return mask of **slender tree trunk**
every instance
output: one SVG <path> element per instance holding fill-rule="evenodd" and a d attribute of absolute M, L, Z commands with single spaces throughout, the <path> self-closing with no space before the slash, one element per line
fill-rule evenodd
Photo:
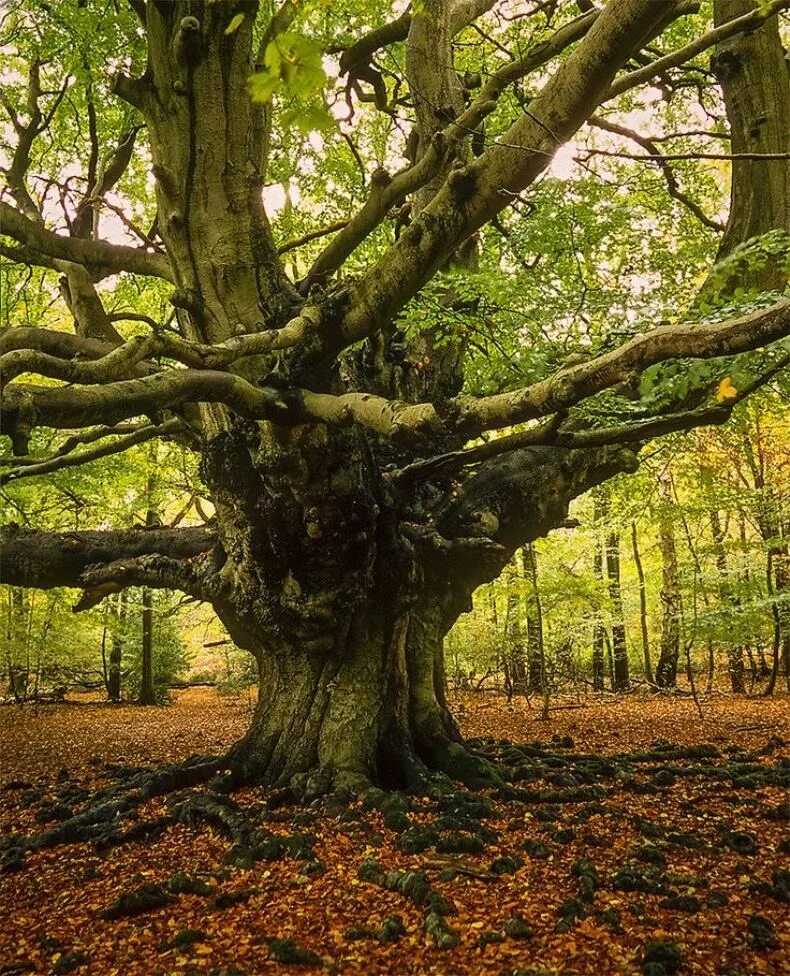
<path fill-rule="evenodd" d="M 674 527 L 672 519 L 672 493 L 669 472 L 663 472 L 659 478 L 659 490 L 661 497 L 661 507 L 659 517 L 659 532 L 662 561 L 662 587 L 661 591 L 662 619 L 660 651 L 656 672 L 656 682 L 660 688 L 674 688 L 677 681 L 678 660 L 680 647 L 680 624 L 682 608 L 679 584 L 677 554 Z"/>
<path fill-rule="evenodd" d="M 141 597 L 142 608 L 141 619 L 141 683 L 138 704 L 148 706 L 157 704 L 153 668 L 153 604 L 152 591 L 147 587 L 143 587 Z"/>
<path fill-rule="evenodd" d="M 21 635 L 23 630 L 25 610 L 24 592 L 21 587 L 8 587 L 8 610 L 6 655 L 8 671 L 9 689 L 17 702 L 22 701 L 26 697 L 29 678 L 29 669 L 21 667 L 17 660 L 21 650 Z"/>
<path fill-rule="evenodd" d="M 640 607 L 640 629 L 642 644 L 645 673 L 646 678 L 652 685 L 654 681 L 650 653 L 645 576 L 638 543 L 637 522 L 632 522 L 631 526 L 632 532 L 632 547 L 639 585 Z"/>
<path fill-rule="evenodd" d="M 542 622 L 538 620 L 534 587 L 530 586 L 530 592 L 524 593 L 524 609 L 526 622 L 527 640 L 527 686 L 530 691 L 543 691 L 545 671 L 542 655 L 543 651 Z M 522 578 L 527 581 L 531 581 L 531 572 L 529 556 L 526 546 L 520 549 L 520 562 Z"/>
<path fill-rule="evenodd" d="M 141 622 L 142 629 L 141 642 L 141 682 L 138 703 L 145 706 L 151 706 L 157 704 L 153 662 L 153 597 L 151 589 L 143 586 L 141 596 L 142 607 Z M 158 523 L 158 514 L 153 502 L 153 496 L 156 480 L 152 473 L 147 480 L 146 493 L 147 498 L 146 527 L 151 528 Z"/>
<path fill-rule="evenodd" d="M 540 689 L 542 693 L 542 703 L 541 720 L 549 720 L 549 692 L 543 629 L 543 619 L 538 578 L 538 569 L 537 558 L 534 546 L 530 544 L 524 548 L 532 587 L 532 604 L 534 612 L 534 629 L 531 641 L 535 642 L 540 669 Z"/>
<path fill-rule="evenodd" d="M 606 563 L 612 619 L 611 637 L 612 655 L 612 685 L 614 691 L 623 691 L 628 689 L 630 683 L 629 668 L 620 576 L 619 534 L 613 531 L 608 534 L 606 544 Z"/>
<path fill-rule="evenodd" d="M 780 608 L 777 598 L 777 592 L 790 591 L 790 562 L 787 545 L 783 545 L 777 550 L 768 547 L 766 567 L 766 582 L 768 595 L 771 602 L 771 609 L 773 621 L 772 662 L 764 695 L 773 695 L 781 666 L 784 670 L 790 686 L 790 620 L 783 619 L 789 612 Z"/>
<path fill-rule="evenodd" d="M 127 610 L 127 591 L 123 590 L 119 595 L 115 609 L 116 617 L 116 624 L 112 634 L 111 641 L 107 675 L 107 694 L 110 701 L 116 702 L 121 700 L 121 687 L 123 640 L 123 631 Z"/>
<path fill-rule="evenodd" d="M 711 510 L 709 514 L 711 530 L 717 567 L 719 574 L 719 586 L 721 601 L 731 608 L 737 607 L 740 601 L 732 589 L 725 545 L 725 536 L 718 510 Z M 730 643 L 727 649 L 728 671 L 730 678 L 731 686 L 733 693 L 741 693 L 745 692 L 744 677 L 743 646 L 739 644 Z"/>
<path fill-rule="evenodd" d="M 593 629 L 592 662 L 592 673 L 593 687 L 595 691 L 604 691 L 604 659 L 605 631 L 602 612 L 599 607 L 595 614 Z M 596 580 L 603 584 L 603 550 L 599 534 L 596 533 L 594 556 L 594 573 Z"/>
<path fill-rule="evenodd" d="M 507 675 L 511 694 L 523 694 L 527 687 L 527 671 L 525 663 L 524 634 L 522 624 L 522 604 L 521 591 L 522 577 L 517 563 L 514 563 L 510 571 L 507 603 L 506 654 Z"/>

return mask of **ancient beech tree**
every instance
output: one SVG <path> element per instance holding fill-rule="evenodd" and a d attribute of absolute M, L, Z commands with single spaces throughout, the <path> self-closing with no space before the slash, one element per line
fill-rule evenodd
<path fill-rule="evenodd" d="M 176 439 L 197 451 L 216 515 L 206 526 L 46 534 L 8 524 L 2 529 L 2 581 L 22 587 L 81 587 L 80 609 L 130 585 L 178 589 L 212 605 L 235 642 L 257 657 L 261 695 L 249 732 L 231 754 L 249 774 L 272 783 L 297 783 L 317 769 L 333 784 L 417 785 L 437 769 L 474 784 L 492 773 L 462 742 L 444 697 L 443 638 L 479 584 L 496 577 L 517 549 L 563 523 L 572 498 L 620 472 L 636 469 L 640 447 L 657 434 L 725 421 L 734 404 L 764 379 L 722 400 L 714 384 L 668 409 L 600 426 L 583 421 L 582 405 L 633 385 L 646 368 L 675 359 L 705 360 L 765 348 L 790 334 L 790 302 L 781 300 L 717 322 L 657 324 L 609 350 L 520 388 L 473 397 L 464 390 L 465 335 L 441 343 L 399 332 L 398 315 L 447 266 L 473 267 L 479 232 L 541 177 L 558 148 L 619 96 L 671 74 L 702 54 L 711 55 L 734 132 L 737 181 L 724 253 L 746 238 L 772 230 L 788 231 L 788 92 L 778 21 L 788 2 L 722 1 L 706 30 L 678 47 L 676 26 L 701 7 L 691 0 L 617 0 L 565 4 L 554 34 L 469 84 L 454 69 L 454 37 L 496 8 L 495 0 L 426 0 L 337 50 L 350 95 L 392 112 L 392 85 L 410 125 L 407 164 L 392 176 L 380 168 L 366 174 L 366 197 L 332 233 L 302 280 L 290 280 L 263 201 L 273 126 L 292 124 L 267 98 L 251 99 L 247 79 L 272 67 L 271 44 L 293 27 L 303 5 L 287 0 L 273 15 L 254 0 L 133 1 L 129 45 L 146 46 L 136 74 L 108 53 L 114 95 L 127 106 L 129 125 L 117 145 L 101 146 L 94 103 L 86 125 L 96 143 L 82 201 L 65 232 L 55 231 L 28 174 L 31 152 L 68 96 L 69 79 L 58 93 L 43 89 L 40 63 L 31 62 L 26 106 L 3 100 L 17 139 L 2 201 L 2 254 L 12 262 L 55 270 L 74 329 L 54 332 L 29 321 L 2 334 L 2 424 L 14 453 L 3 478 L 44 473 L 157 437 Z M 98 238 L 96 214 L 137 152 L 148 152 L 157 219 L 137 247 Z M 160 279 L 170 288 L 171 320 L 129 337 L 103 302 L 102 280 L 120 275 Z M 396 209 L 408 208 L 408 221 L 362 272 L 345 270 Z M 31 431 L 38 427 L 72 432 L 49 458 L 29 454 Z M 402 78 L 377 70 L 373 58 L 392 44 L 403 45 Z M 511 104 L 511 126 L 495 138 L 485 137 L 485 119 Z M 449 313 L 462 305 L 450 284 L 441 298 Z M 543 17 L 550 4 L 537 4 L 522 17 Z"/>

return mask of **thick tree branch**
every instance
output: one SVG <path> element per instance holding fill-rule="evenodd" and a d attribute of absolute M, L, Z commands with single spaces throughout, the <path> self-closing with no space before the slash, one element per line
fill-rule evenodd
<path fill-rule="evenodd" d="M 647 367 L 670 359 L 691 358 L 703 359 L 730 355 L 755 349 L 790 335 L 790 301 L 784 300 L 770 307 L 739 318 L 716 324 L 688 324 L 660 327 L 630 340 L 617 349 L 582 364 L 561 370 L 552 376 L 524 389 L 479 399 L 459 398 L 451 424 L 458 430 L 470 436 L 478 435 L 482 430 L 497 428 L 566 410 L 590 396 L 636 377 Z"/>
<path fill-rule="evenodd" d="M 214 527 L 193 527 L 173 529 L 137 529 L 110 531 L 88 531 L 57 533 L 22 529 L 13 523 L 0 527 L 0 582 L 8 585 L 36 587 L 45 589 L 60 586 L 82 587 L 88 567 L 151 555 L 164 556 L 174 560 L 189 559 L 212 548 L 216 539 Z"/>
<path fill-rule="evenodd" d="M 30 248 L 9 245 L 0 240 L 0 254 L 9 261 L 27 266 L 48 268 L 52 270 L 58 270 L 61 263 L 50 257 Z"/>
<path fill-rule="evenodd" d="M 590 449 L 615 445 L 637 445 L 664 434 L 726 423 L 736 405 L 767 383 L 790 364 L 789 352 L 730 399 L 696 408 L 658 416 L 645 420 L 583 430 L 563 429 L 566 413 L 559 413 L 547 423 L 535 428 L 491 440 L 483 444 L 417 461 L 391 474 L 390 479 L 399 485 L 446 475 L 478 464 L 510 452 L 536 446 L 558 446 L 577 449 Z"/>
<path fill-rule="evenodd" d="M 156 349 L 156 337 L 134 337 L 98 359 L 85 362 L 73 359 L 66 359 L 29 349 L 17 349 L 0 356 L 0 391 L 17 376 L 27 373 L 32 373 L 72 383 L 87 384 L 107 383 L 112 380 L 150 373 L 146 366 L 136 369 Z"/>
<path fill-rule="evenodd" d="M 133 558 L 126 558 L 104 565 L 88 566 L 82 575 L 80 585 L 84 587 L 84 592 L 72 609 L 78 612 L 94 607 L 106 597 L 131 586 L 142 586 L 161 589 L 176 589 L 198 599 L 204 599 L 206 594 L 199 575 L 191 561 L 155 554 Z"/>
<path fill-rule="evenodd" d="M 15 350 L 37 350 L 43 353 L 64 358 L 81 357 L 85 359 L 96 359 L 112 352 L 115 347 L 111 343 L 99 340 L 48 329 L 24 326 L 7 329 L 0 334 L 0 356 Z"/>
<path fill-rule="evenodd" d="M 462 561 L 460 552 L 453 553 L 452 572 L 448 574 L 446 566 L 438 568 L 442 579 L 450 575 L 451 585 L 458 587 L 458 600 L 467 603 L 470 590 L 483 582 L 496 578 L 517 547 L 543 536 L 566 521 L 570 500 L 622 471 L 634 471 L 637 466 L 636 454 L 627 448 L 610 447 L 589 451 L 537 446 L 515 451 L 489 460 L 467 475 L 434 514 L 428 527 L 449 540 L 487 537 L 498 549 L 489 547 L 487 558 L 482 558 L 482 547 Z"/>
<path fill-rule="evenodd" d="M 101 298 L 96 288 L 90 271 L 80 264 L 66 261 L 57 261 L 58 269 L 64 273 L 60 280 L 61 294 L 73 317 L 77 333 L 81 336 L 107 340 L 118 345 L 124 340 L 111 323 Z"/>
<path fill-rule="evenodd" d="M 102 422 L 112 424 L 134 417 L 153 414 L 190 403 L 223 403 L 241 416 L 272 421 L 287 426 L 313 422 L 342 426 L 356 422 L 385 436 L 414 435 L 439 427 L 433 404 L 407 404 L 364 393 L 350 393 L 337 396 L 301 390 L 285 391 L 269 387 L 257 387 L 236 375 L 216 371 L 187 369 L 164 372 L 142 378 L 108 383 L 102 386 L 49 388 L 13 383 L 6 386 L 2 398 L 3 431 L 20 447 L 23 441 L 20 432 L 27 434 L 32 427 L 76 428 Z"/>
<path fill-rule="evenodd" d="M 0 202 L 0 231 L 26 247 L 50 257 L 85 266 L 101 278 L 124 271 L 172 280 L 172 274 L 168 259 L 163 255 L 136 248 L 111 244 L 105 241 L 70 238 L 56 234 L 35 223 L 4 202 Z"/>

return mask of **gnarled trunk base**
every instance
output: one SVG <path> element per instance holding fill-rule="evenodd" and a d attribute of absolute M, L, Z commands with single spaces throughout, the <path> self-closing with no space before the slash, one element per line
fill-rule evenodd
<path fill-rule="evenodd" d="M 501 785 L 501 781 L 486 762 L 467 750 L 445 700 L 442 649 L 443 633 L 438 610 L 413 608 L 402 611 L 365 607 L 353 612 L 328 655 L 292 647 L 261 653 L 259 699 L 249 731 L 231 752 L 231 758 L 242 765 L 250 777 L 277 786 L 292 786 L 301 794 L 311 780 L 310 790 L 346 787 L 357 792 L 372 784 L 390 788 L 419 789 L 437 772 L 473 785 Z"/>

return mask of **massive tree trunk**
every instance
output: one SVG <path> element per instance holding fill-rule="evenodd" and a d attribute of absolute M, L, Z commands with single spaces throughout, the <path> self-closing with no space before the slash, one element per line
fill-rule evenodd
<path fill-rule="evenodd" d="M 633 463 L 627 451 L 586 453 L 549 449 L 527 449 L 489 462 L 451 494 L 401 495 L 379 472 L 375 457 L 382 446 L 359 434 L 308 426 L 289 432 L 261 424 L 217 436 L 204 455 L 203 472 L 216 502 L 220 543 L 203 583 L 235 642 L 255 653 L 260 669 L 260 697 L 251 729 L 234 753 L 255 775 L 277 784 L 321 768 L 334 782 L 413 784 L 429 770 L 440 770 L 472 783 L 485 780 L 481 764 L 464 750 L 444 698 L 443 638 L 480 583 L 497 577 L 521 543 L 540 536 L 565 518 L 568 502 L 582 484 L 595 484 L 613 470 Z"/>
<path fill-rule="evenodd" d="M 373 781 L 385 786 L 417 786 L 428 769 L 438 769 L 473 781 L 482 777 L 474 761 L 461 746 L 459 733 L 445 703 L 442 644 L 445 628 L 431 605 L 398 606 L 383 593 L 359 606 L 334 627 L 332 650 L 319 653 L 291 645 L 261 653 L 259 700 L 250 730 L 234 751 L 234 756 L 249 766 L 253 775 L 281 785 L 299 781 L 298 775 L 318 771 L 319 777 L 331 777 L 334 784 L 355 787 Z"/>
<path fill-rule="evenodd" d="M 790 87 L 787 62 L 778 27 L 778 16 L 774 16 L 757 30 L 736 35 L 718 45 L 711 60 L 711 66 L 721 87 L 730 124 L 732 152 L 738 154 L 790 154 Z M 790 166 L 787 159 L 742 159 L 733 160 L 730 215 L 718 256 L 723 259 L 751 238 L 774 231 L 790 235 Z M 744 262 L 723 285 L 728 292 L 746 283 L 762 289 L 782 289 L 787 282 L 786 261 L 777 253 L 760 262 Z M 715 0 L 714 21 L 718 26 L 758 8 L 760 0 Z"/>

